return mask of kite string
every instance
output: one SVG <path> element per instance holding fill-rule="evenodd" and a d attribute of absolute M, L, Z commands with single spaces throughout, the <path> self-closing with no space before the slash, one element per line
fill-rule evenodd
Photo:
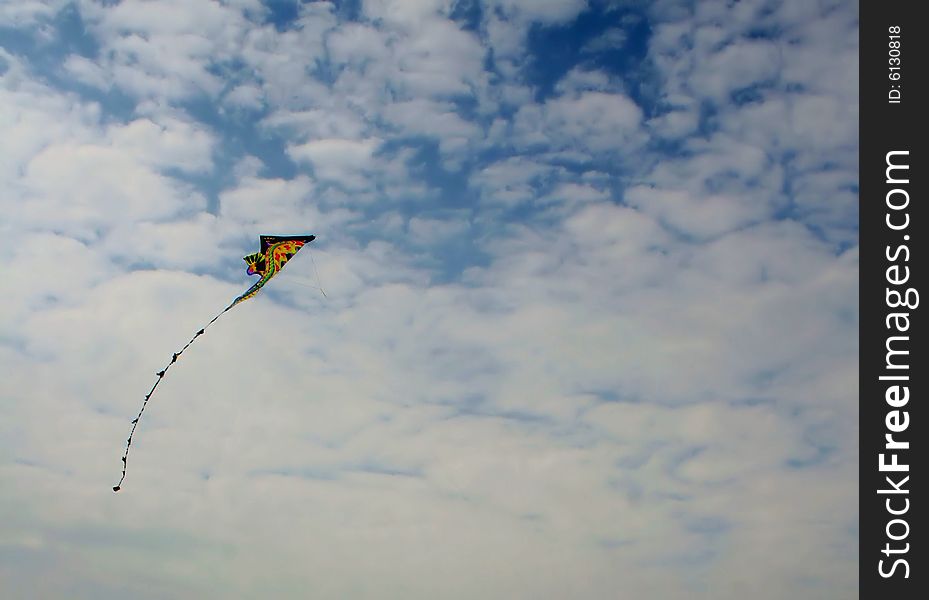
<path fill-rule="evenodd" d="M 302 282 L 294 280 L 291 280 L 289 283 L 290 285 L 294 285 L 306 288 L 313 289 L 322 292 L 324 291 L 317 285 Z"/>
<path fill-rule="evenodd" d="M 156 389 L 170 368 L 187 348 L 200 336 L 204 334 L 206 329 L 216 321 L 227 311 L 237 303 L 233 302 L 221 312 L 214 317 L 209 323 L 198 331 L 185 345 L 181 350 L 173 354 L 171 360 L 165 368 L 156 374 L 158 378 L 144 399 L 142 406 L 136 417 L 132 421 L 132 427 L 127 442 L 126 449 L 122 458 L 123 467 L 121 476 L 119 482 L 113 487 L 113 491 L 117 492 L 121 489 L 121 485 L 126 477 L 128 456 L 132 442 L 133 437 L 139 422 L 150 399 Z"/>
<path fill-rule="evenodd" d="M 317 282 L 319 285 L 318 289 L 327 300 L 328 298 L 322 286 L 321 280 L 320 280 L 314 257 L 313 258 L 313 253 L 311 250 L 310 256 Z"/>

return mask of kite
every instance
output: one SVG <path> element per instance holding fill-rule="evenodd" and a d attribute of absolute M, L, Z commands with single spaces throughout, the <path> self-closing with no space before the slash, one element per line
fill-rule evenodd
<path fill-rule="evenodd" d="M 188 341 L 186 345 L 173 355 L 167 366 L 156 374 L 157 379 L 151 389 L 145 396 L 142 406 L 136 418 L 131 421 L 132 427 L 128 438 L 125 452 L 122 458 L 122 474 L 120 480 L 113 488 L 113 492 L 118 492 L 126 476 L 127 460 L 135 430 L 152 395 L 170 368 L 187 348 L 226 312 L 238 304 L 255 296 L 270 279 L 280 272 L 286 263 L 306 244 L 314 240 L 315 235 L 301 236 L 273 236 L 261 235 L 260 240 L 260 251 L 243 257 L 247 265 L 247 275 L 259 275 L 260 279 L 203 327 Z"/>

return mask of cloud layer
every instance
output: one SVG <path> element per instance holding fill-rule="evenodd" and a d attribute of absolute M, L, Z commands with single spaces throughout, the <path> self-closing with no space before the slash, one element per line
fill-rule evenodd
<path fill-rule="evenodd" d="M 857 591 L 857 110 L 857 9 L 847 3 L 524 1 L 311 2 L 34 0 L 0 7 L 1 240 L 9 266 L 0 286 L 0 487 L 0 594 L 5 598 L 251 598 L 255 597 L 448 598 L 839 598 Z M 314 233 L 320 238 L 257 298 L 230 311 L 188 352 L 160 387 L 138 430 L 124 492 L 111 494 L 129 421 L 164 360 L 246 286 L 241 259 L 264 233 Z"/>

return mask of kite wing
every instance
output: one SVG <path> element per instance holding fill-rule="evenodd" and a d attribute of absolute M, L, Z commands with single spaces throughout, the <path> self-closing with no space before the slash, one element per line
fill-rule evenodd
<path fill-rule="evenodd" d="M 306 244 L 314 240 L 315 235 L 297 236 L 275 236 L 261 235 L 260 240 L 260 251 L 244 257 L 249 275 L 260 275 L 259 280 L 210 321 L 205 327 L 201 328 L 181 350 L 173 354 L 172 359 L 162 371 L 158 372 L 156 381 L 144 399 L 141 410 L 133 421 L 122 462 L 122 475 L 117 485 L 113 487 L 114 492 L 118 492 L 126 476 L 128 454 L 136 428 L 150 398 L 170 367 L 176 362 L 179 356 L 223 314 L 239 303 L 255 296 L 266 283 L 279 272 L 288 261 Z"/>
<path fill-rule="evenodd" d="M 226 310 L 245 300 L 252 298 L 272 277 L 276 275 L 291 258 L 306 244 L 314 240 L 316 236 L 271 236 L 261 235 L 260 240 L 260 251 L 243 257 L 247 265 L 247 274 L 252 275 L 258 274 L 261 278 L 244 293 L 235 299 Z"/>

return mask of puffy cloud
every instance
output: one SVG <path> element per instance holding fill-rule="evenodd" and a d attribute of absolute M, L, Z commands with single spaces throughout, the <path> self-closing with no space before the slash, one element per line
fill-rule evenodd
<path fill-rule="evenodd" d="M 358 175 L 366 170 L 382 140 L 373 138 L 363 140 L 329 139 L 313 140 L 288 149 L 290 156 L 296 160 L 309 162 L 313 167 L 315 175 L 318 179 L 339 184 L 350 188 L 363 186 L 364 182 L 358 179 Z"/>
<path fill-rule="evenodd" d="M 422 245 L 431 246 L 441 243 L 453 242 L 457 238 L 467 235 L 470 225 L 465 215 L 449 215 L 442 218 L 428 217 L 412 217 L 408 223 L 408 231 L 414 242 Z"/>
<path fill-rule="evenodd" d="M 0 26 L 13 27 L 24 27 L 33 26 L 52 17 L 68 4 L 68 0 L 26 0 L 21 2 L 5 3 L 0 7 Z"/>
<path fill-rule="evenodd" d="M 76 80 L 86 85 L 101 89 L 108 89 L 112 84 L 109 72 L 95 62 L 85 57 L 78 55 L 70 55 L 63 65 L 63 68 L 65 72 Z"/>
<path fill-rule="evenodd" d="M 215 139 L 207 130 L 198 124 L 165 115 L 155 115 L 156 122 L 147 118 L 139 119 L 122 126 L 110 128 L 109 135 L 111 144 L 122 152 L 136 156 L 142 162 L 161 169 L 172 168 L 187 172 L 201 172 L 210 170 L 212 166 L 211 155 Z"/>
<path fill-rule="evenodd" d="M 423 21 L 432 17 L 447 13 L 453 4 L 452 0 L 365 0 L 363 4 L 365 16 L 373 20 L 383 20 L 393 25 L 404 26 L 421 26 Z"/>
<path fill-rule="evenodd" d="M 641 109 L 627 97 L 617 94 L 589 91 L 570 97 L 562 96 L 548 101 L 542 105 L 532 105 L 521 108 L 514 119 L 514 130 L 517 135 L 516 139 L 520 145 L 531 147 L 537 145 L 558 148 L 581 148 L 592 153 L 636 147 L 644 141 L 639 130 L 642 118 Z"/>
<path fill-rule="evenodd" d="M 133 96 L 144 98 L 184 99 L 201 94 L 216 96 L 224 85 L 210 67 L 228 57 L 241 40 L 244 24 L 240 13 L 218 3 L 199 0 L 191 3 L 171 2 L 166 5 L 136 0 L 110 6 L 85 1 L 80 5 L 82 17 L 87 26 L 102 42 L 98 60 L 104 64 L 114 85 Z M 72 70 L 79 69 L 78 74 L 86 75 L 90 70 L 85 63 L 72 63 Z"/>
<path fill-rule="evenodd" d="M 27 164 L 21 184 L 24 188 L 25 203 L 19 218 L 32 227 L 49 224 L 54 228 L 72 232 L 82 238 L 91 239 L 114 225 L 114 215 L 119 215 L 119 220 L 164 219 L 184 211 L 196 212 L 206 207 L 201 196 L 190 193 L 183 184 L 153 172 L 116 149 L 97 145 L 57 144 L 42 150 Z"/>
<path fill-rule="evenodd" d="M 228 92 L 223 98 L 223 102 L 233 107 L 257 110 L 263 107 L 263 94 L 260 88 L 255 85 L 249 84 L 237 86 Z"/>
<path fill-rule="evenodd" d="M 547 24 L 553 24 L 562 23 L 573 19 L 587 7 L 587 0 L 494 0 L 493 4 L 500 7 L 507 15 L 522 20 L 535 21 Z"/>
<path fill-rule="evenodd" d="M 534 200 L 538 189 L 543 187 L 545 183 L 561 174 L 562 169 L 522 156 L 516 156 L 497 161 L 471 176 L 471 182 L 480 190 L 485 202 L 495 204 L 513 205 Z"/>

